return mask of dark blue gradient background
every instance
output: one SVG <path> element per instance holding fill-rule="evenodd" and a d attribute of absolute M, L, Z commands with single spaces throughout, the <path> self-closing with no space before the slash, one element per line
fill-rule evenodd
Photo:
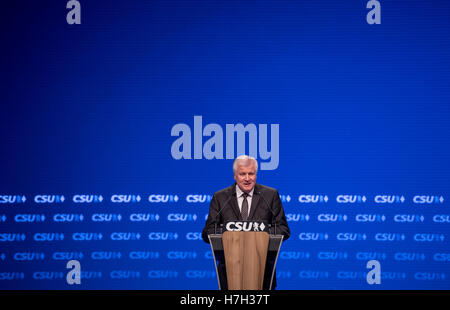
<path fill-rule="evenodd" d="M 10 1 L 1 5 L 1 35 L 0 194 L 25 194 L 30 202 L 20 208 L 34 213 L 32 197 L 40 193 L 70 195 L 80 193 L 102 194 L 105 198 L 114 193 L 165 193 L 169 194 L 212 193 L 233 183 L 230 160 L 174 160 L 171 156 L 171 127 L 178 123 L 187 123 L 193 128 L 193 115 L 202 115 L 204 127 L 207 123 L 280 124 L 280 163 L 277 171 L 259 171 L 258 182 L 277 188 L 281 193 L 354 194 L 443 195 L 447 202 L 431 213 L 447 214 L 450 193 L 450 2 L 427 0 L 382 0 L 382 25 L 367 25 L 366 0 L 264 1 L 137 1 L 81 1 L 82 25 L 66 24 L 66 1 Z M 330 224 L 327 228 L 313 223 L 300 223 L 292 227 L 294 237 L 283 245 L 286 250 L 297 251 L 320 248 L 339 249 L 341 244 L 305 244 L 297 239 L 298 231 L 399 231 L 411 229 L 409 224 L 367 228 L 360 224 Z M 85 283 L 82 288 L 130 288 L 153 289 L 216 288 L 216 279 L 192 280 L 135 280 L 113 281 L 106 279 Z M 401 266 L 387 263 L 382 270 L 429 270 L 447 273 L 445 281 L 384 281 L 381 289 L 450 288 L 450 262 L 415 263 L 408 262 Z M 307 280 L 294 277 L 279 281 L 279 289 L 377 289 L 366 284 L 343 280 Z M 449 223 L 434 224 L 429 215 L 418 231 L 445 233 L 444 243 L 425 245 L 426 250 L 450 253 Z M 0 288 L 72 288 L 56 282 L 38 282 L 31 280 L 16 283 L 1 281 Z M 20 231 L 44 224 L 21 225 L 8 222 L 0 224 L 1 232 Z M 305 264 L 305 270 L 314 268 L 310 261 L 279 261 L 279 270 L 295 269 L 295 264 Z M 36 264 L 38 269 L 65 270 L 63 264 L 46 261 Z M 50 223 L 50 219 L 36 231 L 64 231 L 63 224 Z M 431 210 L 410 205 L 401 207 L 404 213 L 427 214 Z M 94 248 L 123 247 L 124 251 L 135 246 L 103 241 Z M 22 264 L 0 262 L 1 270 L 20 270 Z M 285 205 L 286 212 L 306 213 L 297 203 Z M 13 214 L 19 207 L 1 206 L 0 214 Z M 186 231 L 200 231 L 205 223 L 200 219 Z M 87 207 L 67 207 L 72 212 L 95 212 Z M 193 248 L 202 254 L 209 247 L 199 241 Z M 79 231 L 100 230 L 84 221 Z M 342 206 L 328 206 L 325 212 L 342 212 Z M 142 223 L 128 229 L 134 231 L 151 229 Z M 187 230 L 172 224 L 159 231 Z M 208 213 L 206 204 L 188 212 Z M 156 269 L 169 268 L 160 260 L 152 263 Z M 157 247 L 181 248 L 183 244 L 168 243 Z M 103 212 L 119 212 L 117 207 L 102 207 Z M 113 224 L 100 224 L 106 231 L 115 229 Z M 160 212 L 151 209 L 148 205 L 137 207 L 148 212 Z M 206 268 L 200 259 L 192 269 Z M 364 261 L 360 265 L 347 267 L 365 271 Z M 4 253 L 12 245 L 0 244 Z M 192 262 L 175 262 L 177 268 Z M 394 244 L 374 245 L 380 247 L 398 247 Z M 100 269 L 96 266 L 83 266 L 88 270 Z M 37 213 L 47 213 L 46 207 L 41 207 Z"/>

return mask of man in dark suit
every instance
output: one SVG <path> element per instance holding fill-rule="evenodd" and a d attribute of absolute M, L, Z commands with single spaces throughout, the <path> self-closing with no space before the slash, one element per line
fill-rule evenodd
<path fill-rule="evenodd" d="M 202 237 L 205 242 L 209 243 L 208 235 L 222 232 L 220 225 L 230 221 L 255 220 L 265 221 L 272 225 L 270 233 L 282 234 L 285 240 L 289 238 L 290 232 L 286 219 L 281 200 L 277 190 L 263 185 L 257 184 L 256 180 L 258 165 L 256 159 L 249 156 L 243 155 L 236 158 L 233 165 L 234 178 L 236 182 L 232 185 L 215 193 L 211 200 L 209 214 L 204 228 L 202 233 Z M 276 286 L 276 279 L 272 287 Z"/>

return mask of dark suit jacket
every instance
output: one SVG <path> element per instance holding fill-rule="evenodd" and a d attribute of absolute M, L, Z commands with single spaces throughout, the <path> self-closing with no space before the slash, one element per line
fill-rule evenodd
<path fill-rule="evenodd" d="M 284 235 L 284 240 L 288 239 L 290 235 L 290 231 L 286 219 L 281 200 L 277 190 L 260 184 L 255 184 L 248 220 L 263 220 L 268 222 L 269 224 L 276 223 L 276 233 Z M 217 192 L 212 197 L 210 205 L 209 215 L 202 233 L 202 237 L 205 242 L 209 244 L 208 235 L 215 233 L 215 223 L 217 226 L 217 233 L 220 233 L 220 225 L 230 221 L 236 221 L 243 220 L 240 212 L 236 195 L 236 182 L 233 185 Z M 274 234 L 274 226 L 270 232 Z M 267 205 L 269 205 L 274 214 L 269 209 Z"/>
<path fill-rule="evenodd" d="M 253 193 L 249 216 L 247 220 L 263 220 L 270 224 L 276 224 L 276 234 L 280 234 L 284 235 L 283 241 L 290 237 L 290 230 L 288 226 L 279 193 L 276 189 L 258 184 L 256 184 Z M 217 192 L 213 196 L 211 200 L 209 214 L 204 228 L 202 232 L 202 237 L 205 242 L 209 244 L 208 234 L 222 233 L 220 225 L 230 221 L 243 221 L 239 208 L 236 193 L 236 182 L 233 185 Z M 276 285 L 276 274 L 274 277 L 273 289 Z M 223 273 L 226 266 L 219 266 Z M 269 233 L 275 233 L 273 225 Z M 269 211 L 268 204 L 272 210 L 273 211 Z"/>

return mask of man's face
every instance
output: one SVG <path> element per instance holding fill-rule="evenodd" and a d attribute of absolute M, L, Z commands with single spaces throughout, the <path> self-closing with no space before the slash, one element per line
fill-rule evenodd
<path fill-rule="evenodd" d="M 240 189 L 244 192 L 248 193 L 252 190 L 256 183 L 256 171 L 254 163 L 251 164 L 247 166 L 237 165 L 237 170 L 234 176 L 234 178 L 238 185 Z"/>

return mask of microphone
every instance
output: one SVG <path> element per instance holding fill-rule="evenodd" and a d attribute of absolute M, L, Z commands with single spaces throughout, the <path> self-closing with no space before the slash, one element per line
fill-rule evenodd
<path fill-rule="evenodd" d="M 228 204 L 231 199 L 231 198 L 236 197 L 236 193 L 233 193 L 226 201 L 223 206 L 219 211 L 216 216 L 214 222 L 214 234 L 217 234 L 217 221 L 218 217 L 222 211 L 226 208 Z M 215 200 L 215 195 L 214 198 Z"/>
<path fill-rule="evenodd" d="M 262 194 L 261 191 L 258 191 L 257 194 L 261 197 L 262 197 L 265 203 L 272 214 L 272 224 L 274 224 L 274 232 L 275 236 L 277 234 L 276 231 L 276 222 L 274 223 L 275 214 L 271 207 L 270 206 L 267 201 Z"/>

